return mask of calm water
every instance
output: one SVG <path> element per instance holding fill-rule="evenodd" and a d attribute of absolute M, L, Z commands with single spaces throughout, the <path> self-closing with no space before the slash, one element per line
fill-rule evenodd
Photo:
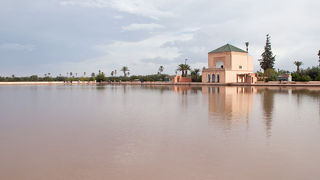
<path fill-rule="evenodd" d="M 313 180 L 320 179 L 320 89 L 275 88 L 211 87 L 174 87 L 152 86 L 148 87 L 132 86 L 0 86 L 0 180 L 156 180 L 258 180 L 282 179 L 299 180 Z"/>

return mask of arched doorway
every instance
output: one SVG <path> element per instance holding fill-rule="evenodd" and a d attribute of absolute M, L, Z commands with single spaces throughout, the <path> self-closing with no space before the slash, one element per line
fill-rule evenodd
<path fill-rule="evenodd" d="M 208 82 L 210 82 L 210 74 L 208 74 L 207 81 Z"/>
<path fill-rule="evenodd" d="M 212 74 L 212 82 L 215 82 L 215 74 Z"/>
<path fill-rule="evenodd" d="M 217 81 L 219 84 L 220 80 L 220 76 L 221 75 L 217 74 Z"/>

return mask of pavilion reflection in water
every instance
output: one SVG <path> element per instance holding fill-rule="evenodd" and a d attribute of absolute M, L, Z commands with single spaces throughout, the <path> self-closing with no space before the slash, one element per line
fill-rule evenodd
<path fill-rule="evenodd" d="M 233 122 L 240 121 L 248 122 L 249 115 L 252 110 L 253 104 L 254 94 L 256 93 L 256 89 L 252 87 L 226 87 L 221 86 L 217 87 L 202 87 L 202 93 L 208 96 L 208 108 L 210 120 L 209 123 L 212 123 L 220 120 L 227 124 L 232 124 Z"/>

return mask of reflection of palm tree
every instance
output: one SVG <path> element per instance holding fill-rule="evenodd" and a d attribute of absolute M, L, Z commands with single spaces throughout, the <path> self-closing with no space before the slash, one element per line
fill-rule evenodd
<path fill-rule="evenodd" d="M 301 71 L 300 70 L 300 66 L 303 65 L 303 62 L 299 61 L 295 61 L 294 63 L 297 67 L 297 72 Z"/>

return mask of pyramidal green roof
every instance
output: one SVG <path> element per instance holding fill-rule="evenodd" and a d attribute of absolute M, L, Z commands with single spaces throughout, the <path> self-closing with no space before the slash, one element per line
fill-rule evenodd
<path fill-rule="evenodd" d="M 227 52 L 232 52 L 230 51 L 237 52 L 242 52 L 247 53 L 247 52 L 241 49 L 229 44 L 227 44 L 210 52 L 208 53 L 212 53 Z"/>

